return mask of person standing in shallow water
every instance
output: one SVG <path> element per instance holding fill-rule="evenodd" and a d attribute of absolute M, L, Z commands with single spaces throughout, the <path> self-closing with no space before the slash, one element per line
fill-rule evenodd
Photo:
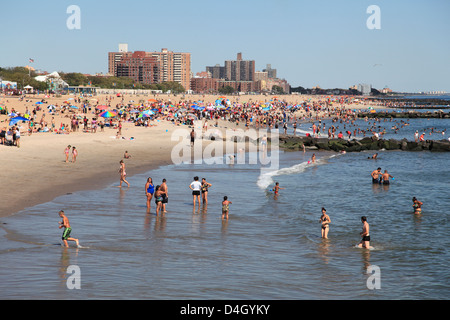
<path fill-rule="evenodd" d="M 120 167 L 118 171 L 120 175 L 120 182 L 119 187 L 122 187 L 122 183 L 125 182 L 128 186 L 129 188 L 130 184 L 127 182 L 126 177 L 126 173 L 125 164 L 122 159 L 121 161 L 120 159 Z"/>
<path fill-rule="evenodd" d="M 195 206 L 197 200 L 198 203 L 198 207 L 200 208 L 200 198 L 202 186 L 202 184 L 198 181 L 199 179 L 197 175 L 195 178 L 194 176 L 194 180 L 189 186 L 189 187 L 192 191 L 193 199 L 193 205 L 195 210 Z"/>
<path fill-rule="evenodd" d="M 422 202 L 416 199 L 416 197 L 413 197 L 412 199 L 413 203 L 414 213 L 417 214 L 421 214 L 422 210 L 421 207 L 423 204 Z"/>
<path fill-rule="evenodd" d="M 319 221 L 321 224 L 321 237 L 324 239 L 328 239 L 329 225 L 329 224 L 331 221 L 330 217 L 326 214 L 326 209 L 322 207 L 322 214 L 319 220 Z"/>
<path fill-rule="evenodd" d="M 145 191 L 147 199 L 147 213 L 150 213 L 151 203 L 152 198 L 154 193 L 154 186 L 152 182 L 152 178 L 150 176 L 147 180 L 145 187 Z"/>
<path fill-rule="evenodd" d="M 226 196 L 224 196 L 224 200 L 222 202 L 222 220 L 226 219 L 227 221 L 228 219 L 229 209 L 229 205 L 233 203 L 227 199 L 229 198 Z"/>
<path fill-rule="evenodd" d="M 211 184 L 207 182 L 205 178 L 202 178 L 202 185 L 201 189 L 202 201 L 204 205 L 207 205 L 208 201 L 208 197 L 207 199 L 208 193 L 208 188 L 212 186 Z"/>
<path fill-rule="evenodd" d="M 362 238 L 361 242 L 358 245 L 358 247 L 367 249 L 371 248 L 370 245 L 370 240 L 369 225 L 365 216 L 363 216 L 361 217 L 361 221 L 363 224 L 363 229 L 361 233 L 360 234 Z"/>

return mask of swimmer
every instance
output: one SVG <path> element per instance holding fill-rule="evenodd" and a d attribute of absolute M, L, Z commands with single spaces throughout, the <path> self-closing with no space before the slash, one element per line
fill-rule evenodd
<path fill-rule="evenodd" d="M 420 214 L 422 212 L 421 207 L 423 204 L 422 202 L 416 199 L 416 197 L 413 197 L 412 199 L 413 203 L 414 213 L 416 214 Z"/>
<path fill-rule="evenodd" d="M 331 221 L 330 217 L 326 214 L 326 209 L 322 207 L 322 215 L 319 220 L 319 221 L 321 224 L 321 236 L 323 239 L 327 239 L 328 231 L 329 233 L 329 224 Z"/>
<path fill-rule="evenodd" d="M 313 153 L 311 158 L 311 162 L 314 163 L 315 163 L 316 158 L 315 153 Z"/>
<path fill-rule="evenodd" d="M 362 236 L 362 240 L 361 241 L 358 245 L 358 247 L 363 248 L 369 249 L 370 247 L 370 242 L 369 225 L 365 216 L 363 216 L 361 217 L 361 221 L 363 224 L 363 229 L 361 233 L 359 234 Z"/>

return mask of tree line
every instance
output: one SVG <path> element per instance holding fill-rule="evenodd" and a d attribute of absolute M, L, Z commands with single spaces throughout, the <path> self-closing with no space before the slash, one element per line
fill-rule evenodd
<path fill-rule="evenodd" d="M 58 72 L 62 79 L 70 86 L 89 86 L 112 89 L 139 89 L 160 90 L 164 92 L 170 91 L 173 93 L 180 93 L 185 92 L 185 88 L 179 83 L 170 81 L 166 82 L 151 84 L 142 84 L 130 78 L 124 77 L 100 76 L 85 75 L 81 73 L 71 72 L 72 73 Z M 38 74 L 34 71 L 30 71 L 24 67 L 14 67 L 4 68 L 0 67 L 0 78 L 17 83 L 18 90 L 20 90 L 29 85 L 38 90 L 43 91 L 49 89 L 49 85 L 48 83 L 35 80 L 35 78 Z"/>

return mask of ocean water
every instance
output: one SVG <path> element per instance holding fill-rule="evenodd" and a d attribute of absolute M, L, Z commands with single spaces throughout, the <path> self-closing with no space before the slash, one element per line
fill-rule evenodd
<path fill-rule="evenodd" d="M 329 119 L 325 120 L 321 120 L 321 131 L 320 137 L 328 137 L 328 129 L 332 126 L 336 127 L 335 137 L 337 138 L 338 133 L 342 132 L 346 140 L 348 138 L 347 131 L 352 131 L 351 139 L 361 139 L 365 137 L 373 137 L 372 130 L 379 133 L 384 132 L 381 138 L 386 139 L 394 139 L 399 140 L 406 139 L 414 142 L 414 135 L 417 130 L 419 134 L 425 133 L 425 140 L 437 140 L 448 139 L 450 136 L 449 127 L 450 119 L 425 118 L 415 119 L 402 118 L 388 119 L 380 118 L 380 122 L 373 119 L 366 120 L 359 118 L 352 122 L 339 121 L 335 122 Z M 296 135 L 305 136 L 307 132 L 312 135 L 312 124 L 319 125 L 319 120 L 306 121 L 302 120 L 302 123 L 297 123 Z M 293 134 L 293 129 L 292 124 L 288 124 L 287 134 Z M 361 129 L 364 133 L 358 131 L 355 137 L 354 133 L 355 129 Z M 325 131 L 322 130 L 324 124 L 325 126 Z M 283 133 L 282 128 L 279 133 Z"/>
<path fill-rule="evenodd" d="M 0 220 L 0 299 L 284 299 L 450 299 L 450 279 L 447 269 L 449 259 L 448 218 L 450 169 L 449 153 L 380 151 L 377 161 L 366 159 L 372 154 L 367 152 L 340 154 L 316 151 L 317 163 L 309 163 L 312 152 L 280 152 L 278 168 L 271 169 L 259 164 L 235 163 L 169 165 L 128 178 L 131 188 L 117 188 L 118 182 L 99 190 L 87 190 L 65 195 Z M 147 177 L 152 177 L 156 185 L 165 177 L 170 191 L 166 214 L 156 217 L 154 201 L 150 213 L 146 214 L 145 184 Z M 189 185 L 195 176 L 204 177 L 211 184 L 208 207 L 194 210 Z M 80 239 L 81 248 L 61 246 L 58 210 L 65 210 L 73 229 L 72 236 Z M 370 226 L 372 251 L 354 247 L 360 240 L 361 216 L 366 216 Z M 395 178 L 389 186 L 372 185 L 370 173 L 378 167 L 388 170 Z M 323 206 L 331 218 L 329 239 L 322 239 L 319 220 Z M 229 220 L 221 220 L 221 201 L 226 194 L 231 202 Z M 411 200 L 414 195 L 424 203 L 421 216 L 414 215 Z M 80 288 L 70 289 L 73 266 L 78 270 Z M 276 181 L 283 188 L 277 197 L 270 191 Z M 379 284 L 379 288 L 370 287 L 371 282 Z"/>

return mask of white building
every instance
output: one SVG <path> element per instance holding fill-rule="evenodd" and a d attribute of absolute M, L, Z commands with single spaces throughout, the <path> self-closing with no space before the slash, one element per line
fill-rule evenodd
<path fill-rule="evenodd" d="M 358 84 L 357 86 L 357 90 L 361 92 L 364 95 L 370 95 L 371 93 L 372 86 L 369 84 Z"/>

